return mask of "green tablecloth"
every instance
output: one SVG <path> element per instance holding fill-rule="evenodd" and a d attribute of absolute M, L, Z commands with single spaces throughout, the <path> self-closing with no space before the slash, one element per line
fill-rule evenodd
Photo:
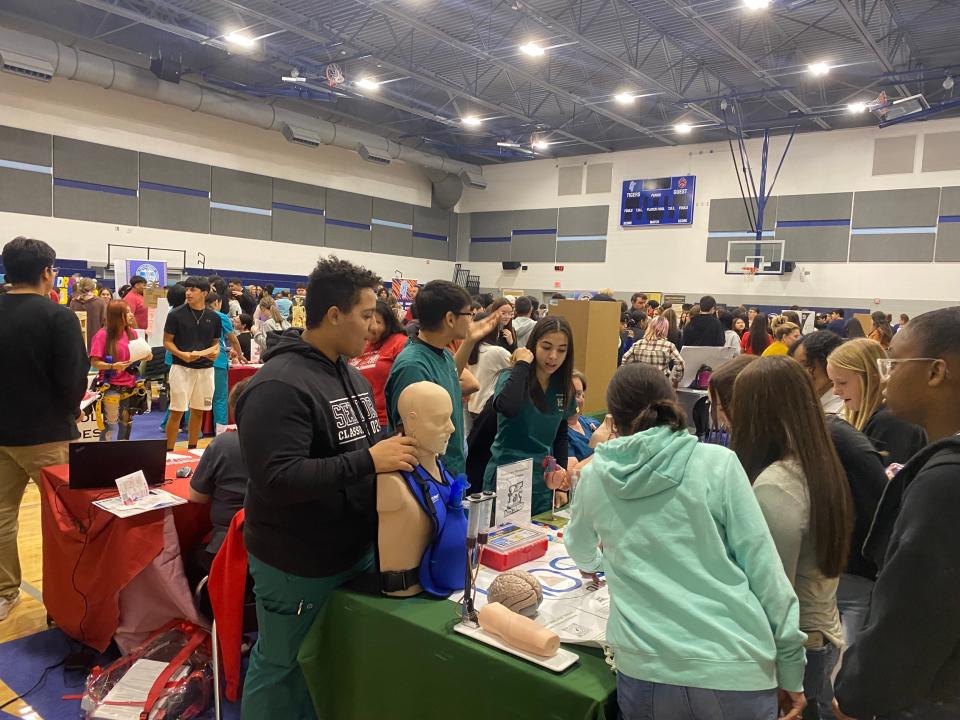
<path fill-rule="evenodd" d="M 331 596 L 300 649 L 300 662 L 320 720 L 428 720 L 614 720 L 617 716 L 615 677 L 598 649 L 564 645 L 579 655 L 580 662 L 560 675 L 454 633 L 459 607 L 450 601 L 423 598 L 389 599 L 340 589 Z"/>

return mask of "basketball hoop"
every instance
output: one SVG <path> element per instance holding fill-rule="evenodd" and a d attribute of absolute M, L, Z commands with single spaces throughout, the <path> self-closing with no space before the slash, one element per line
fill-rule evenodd
<path fill-rule="evenodd" d="M 343 84 L 345 78 L 341 67 L 335 63 L 330 63 L 325 70 L 325 77 L 330 88 L 335 88 L 339 85 Z"/>
<path fill-rule="evenodd" d="M 757 275 L 759 268 L 752 266 L 742 266 L 741 271 L 743 275 L 744 281 L 749 284 L 753 282 L 754 277 Z"/>

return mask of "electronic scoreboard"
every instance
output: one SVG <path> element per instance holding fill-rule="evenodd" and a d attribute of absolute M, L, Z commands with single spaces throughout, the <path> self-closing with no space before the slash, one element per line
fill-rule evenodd
<path fill-rule="evenodd" d="M 652 179 L 624 180 L 622 188 L 620 226 L 647 226 L 692 224 L 695 193 L 695 176 L 678 176 Z"/>

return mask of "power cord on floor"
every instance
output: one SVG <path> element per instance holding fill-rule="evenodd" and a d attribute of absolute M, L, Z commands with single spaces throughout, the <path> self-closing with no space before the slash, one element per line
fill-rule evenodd
<path fill-rule="evenodd" d="M 24 699 L 39 688 L 45 681 L 49 672 L 65 664 L 68 656 L 66 656 L 58 662 L 45 668 L 36 683 L 29 689 L 23 693 L 7 701 L 0 706 L 0 710 L 4 709 L 16 702 Z"/>

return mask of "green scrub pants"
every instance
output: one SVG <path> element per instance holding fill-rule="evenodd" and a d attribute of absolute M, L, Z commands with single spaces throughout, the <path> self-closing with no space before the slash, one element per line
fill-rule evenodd
<path fill-rule="evenodd" d="M 264 720 L 271 717 L 280 720 L 315 720 L 316 716 L 308 689 L 297 661 L 300 646 L 323 605 L 334 590 L 357 575 L 373 567 L 372 551 L 352 568 L 335 576 L 313 578 L 288 574 L 249 555 L 249 569 L 254 580 L 259 636 L 252 650 L 243 690 L 241 709 L 241 720 Z"/>

